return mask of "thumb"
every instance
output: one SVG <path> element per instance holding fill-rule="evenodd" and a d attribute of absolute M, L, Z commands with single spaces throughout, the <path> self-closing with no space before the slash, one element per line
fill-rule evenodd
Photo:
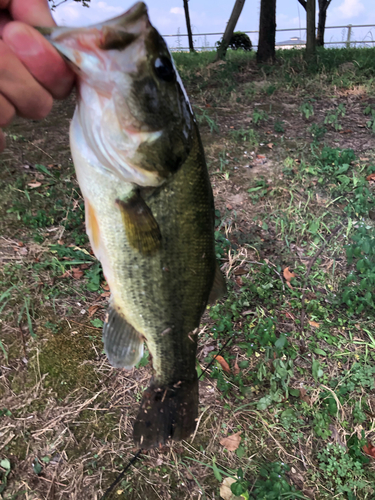
<path fill-rule="evenodd" d="M 32 26 L 53 26 L 57 24 L 54 21 L 49 7 L 48 0 L 10 0 L 6 8 L 8 9 L 13 19 L 14 20 L 21 21 Z M 5 0 L 0 0 L 0 6 L 4 1 Z"/>

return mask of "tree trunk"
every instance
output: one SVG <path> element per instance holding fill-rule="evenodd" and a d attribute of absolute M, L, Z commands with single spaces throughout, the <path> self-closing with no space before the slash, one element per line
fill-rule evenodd
<path fill-rule="evenodd" d="M 311 61 L 316 57 L 316 31 L 315 27 L 316 19 L 316 0 L 307 0 L 306 10 L 307 24 L 307 28 L 306 51 L 306 60 Z"/>
<path fill-rule="evenodd" d="M 319 7 L 318 24 L 317 35 L 316 40 L 317 46 L 324 46 L 324 37 L 326 21 L 327 14 L 327 10 L 331 2 L 331 0 L 318 0 Z"/>
<path fill-rule="evenodd" d="M 275 43 L 276 21 L 276 0 L 261 0 L 260 20 L 259 29 L 259 37 L 257 55 L 257 63 L 273 63 L 275 60 Z"/>
<path fill-rule="evenodd" d="M 188 0 L 183 0 L 185 15 L 187 28 L 188 34 L 189 48 L 190 52 L 195 52 L 193 41 L 192 33 L 191 28 L 189 12 L 188 4 Z"/>
<path fill-rule="evenodd" d="M 217 53 L 216 60 L 223 59 L 225 58 L 226 52 L 232 36 L 236 26 L 244 5 L 245 0 L 236 0 L 229 20 L 227 24 L 223 38 L 218 48 Z"/>

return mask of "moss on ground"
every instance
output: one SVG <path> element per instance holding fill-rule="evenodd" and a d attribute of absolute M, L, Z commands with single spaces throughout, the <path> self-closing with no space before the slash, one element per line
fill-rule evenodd
<path fill-rule="evenodd" d="M 76 389 L 84 387 L 90 389 L 94 388 L 97 382 L 97 376 L 93 367 L 89 362 L 95 359 L 96 353 L 93 347 L 93 340 L 88 337 L 82 330 L 71 330 L 67 324 L 65 328 L 60 328 L 59 332 L 54 334 L 44 329 L 44 333 L 45 341 L 42 345 L 41 349 L 30 362 L 35 368 L 39 369 L 41 375 L 48 374 L 44 381 L 44 386 L 52 388 L 58 398 L 63 398 Z M 38 334 L 40 337 L 41 333 L 39 330 Z"/>

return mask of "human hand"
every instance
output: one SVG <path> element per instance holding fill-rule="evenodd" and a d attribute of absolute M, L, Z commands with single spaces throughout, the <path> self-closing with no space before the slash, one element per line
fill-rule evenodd
<path fill-rule="evenodd" d="M 44 118 L 52 108 L 53 98 L 63 98 L 67 96 L 73 87 L 74 75 L 54 48 L 31 26 L 54 26 L 55 23 L 51 15 L 47 0 L 0 0 L 0 127 L 8 125 L 16 114 L 25 118 L 38 119 Z M 0 151 L 5 148 L 5 138 L 0 128 Z"/>

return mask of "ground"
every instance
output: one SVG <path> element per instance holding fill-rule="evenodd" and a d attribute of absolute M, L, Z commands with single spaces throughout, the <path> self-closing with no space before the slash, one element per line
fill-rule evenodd
<path fill-rule="evenodd" d="M 106 499 L 263 499 L 306 498 L 369 499 L 374 497 L 373 426 L 375 415 L 374 263 L 375 95 L 375 51 L 371 49 L 320 50 L 316 67 L 307 66 L 300 51 L 285 51 L 275 66 L 257 67 L 252 54 L 229 52 L 226 63 L 213 63 L 213 54 L 176 54 L 175 59 L 190 96 L 199 123 L 215 197 L 216 213 L 216 253 L 228 283 L 228 295 L 204 314 L 199 331 L 198 373 L 213 361 L 200 380 L 200 411 L 197 429 L 191 439 L 140 455 Z M 70 158 L 68 128 L 75 104 L 74 95 L 65 102 L 57 102 L 48 118 L 37 123 L 18 119 L 7 129 L 7 149 L 0 155 L 0 399 L 0 494 L 4 499 L 53 500 L 100 499 L 137 451 L 132 442 L 132 426 L 143 391 L 152 372 L 146 355 L 133 371 L 112 369 L 102 351 L 101 330 L 110 292 L 85 236 L 83 203 Z"/>

